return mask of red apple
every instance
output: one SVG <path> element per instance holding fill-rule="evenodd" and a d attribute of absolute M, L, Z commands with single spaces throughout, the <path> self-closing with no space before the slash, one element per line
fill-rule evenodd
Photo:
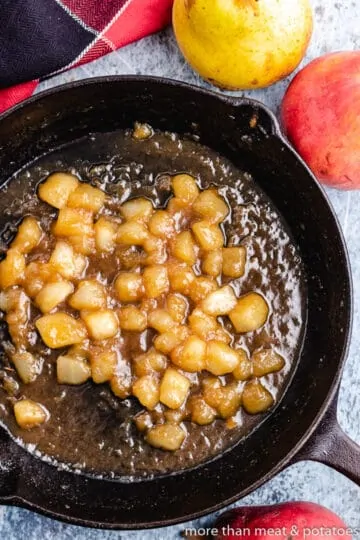
<path fill-rule="evenodd" d="M 216 540 L 236 540 L 240 538 L 250 540 L 352 540 L 351 531 L 343 521 L 335 514 L 329 510 L 319 505 L 306 502 L 290 502 L 272 506 L 248 507 L 239 507 L 220 515 L 211 533 Z"/>
<path fill-rule="evenodd" d="M 328 54 L 314 60 L 298 73 L 290 85 L 282 102 L 281 113 L 283 128 L 290 141 L 321 182 L 340 189 L 360 189 L 360 50 Z"/>

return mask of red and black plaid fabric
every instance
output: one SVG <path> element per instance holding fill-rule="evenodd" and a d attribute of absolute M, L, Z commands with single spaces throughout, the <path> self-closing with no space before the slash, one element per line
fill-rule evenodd
<path fill-rule="evenodd" d="M 93 60 L 133 41 L 159 30 L 170 22 L 172 0 L 0 0 L 0 112 L 31 95 L 40 80 L 51 75 Z"/>

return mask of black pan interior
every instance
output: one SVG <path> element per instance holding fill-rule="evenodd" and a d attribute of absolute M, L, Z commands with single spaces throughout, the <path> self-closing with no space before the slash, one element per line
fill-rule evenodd
<path fill-rule="evenodd" d="M 4 117 L 0 123 L 0 185 L 28 162 L 52 149 L 68 143 L 92 132 L 106 132 L 130 127 L 137 120 L 150 123 L 155 128 L 199 136 L 200 142 L 211 147 L 228 158 L 237 166 L 250 172 L 284 217 L 299 248 L 306 268 L 309 300 L 307 330 L 301 360 L 293 380 L 279 407 L 252 435 L 212 462 L 182 474 L 133 483 L 114 482 L 89 478 L 60 470 L 37 459 L 16 445 L 4 431 L 0 431 L 0 496 L 2 501 L 21 504 L 63 519 L 87 525 L 120 528 L 138 528 L 168 524 L 205 513 L 241 496 L 253 489 L 283 467 L 312 430 L 336 388 L 347 346 L 351 312 L 351 287 L 346 253 L 336 219 L 322 192 L 309 172 L 279 135 L 270 115 L 260 104 L 244 100 L 237 102 L 186 86 L 159 80 L 133 77 L 93 80 L 83 84 L 77 84 L 32 100 Z M 254 114 L 257 118 L 256 128 L 252 126 Z"/>

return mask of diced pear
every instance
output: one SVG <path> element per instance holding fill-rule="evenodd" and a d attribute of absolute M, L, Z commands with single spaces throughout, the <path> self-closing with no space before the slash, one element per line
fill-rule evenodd
<path fill-rule="evenodd" d="M 172 245 L 172 252 L 173 256 L 191 266 L 191 265 L 195 264 L 197 257 L 197 252 L 198 250 L 190 231 L 184 231 L 175 236 Z"/>
<path fill-rule="evenodd" d="M 27 266 L 25 270 L 25 276 L 23 281 L 23 285 L 27 293 L 31 298 L 35 298 L 47 282 L 55 280 L 55 281 L 59 281 L 63 278 L 57 271 L 50 263 L 40 262 L 34 261 Z"/>
<path fill-rule="evenodd" d="M 117 230 L 117 225 L 113 222 L 105 217 L 101 216 L 96 222 L 94 226 L 95 234 L 95 241 L 96 249 L 100 252 L 108 253 L 113 251 L 115 247 Z"/>
<path fill-rule="evenodd" d="M 143 297 L 144 290 L 143 283 L 143 279 L 141 275 L 136 273 L 124 272 L 119 274 L 114 283 L 115 289 L 118 297 L 121 302 L 135 302 L 139 300 Z"/>
<path fill-rule="evenodd" d="M 146 439 L 149 444 L 154 447 L 169 451 L 175 451 L 179 449 L 186 438 L 186 434 L 184 430 L 177 424 L 165 423 L 150 428 L 146 436 Z"/>
<path fill-rule="evenodd" d="M 196 307 L 193 311 L 188 318 L 190 329 L 202 339 L 206 341 L 209 335 L 217 330 L 218 324 L 215 318 L 210 316 L 206 314 L 202 311 Z"/>
<path fill-rule="evenodd" d="M 205 251 L 211 251 L 216 250 L 223 247 L 224 241 L 223 233 L 217 224 L 212 224 L 207 221 L 200 221 L 193 224 L 191 228 L 200 247 Z"/>
<path fill-rule="evenodd" d="M 95 340 L 104 340 L 113 337 L 117 334 L 119 327 L 119 322 L 113 310 L 105 309 L 101 310 L 90 312 L 81 313 L 81 316 L 84 321 L 87 328 L 90 336 Z"/>
<path fill-rule="evenodd" d="M 198 197 L 199 193 L 199 189 L 195 178 L 187 174 L 178 174 L 172 178 L 172 187 L 175 197 L 186 202 L 190 203 L 194 201 Z"/>
<path fill-rule="evenodd" d="M 123 217 L 127 220 L 134 220 L 140 222 L 147 223 L 154 211 L 153 205 L 151 201 L 145 198 L 136 198 L 128 201 L 121 205 L 120 210 Z"/>
<path fill-rule="evenodd" d="M 106 290 L 102 284 L 94 280 L 84 280 L 79 283 L 75 292 L 69 300 L 69 304 L 73 309 L 80 310 L 97 310 L 101 308 L 105 308 L 107 304 Z"/>
<path fill-rule="evenodd" d="M 133 360 L 133 367 L 136 377 L 142 377 L 151 374 L 155 372 L 161 372 L 165 370 L 167 366 L 167 358 L 165 355 L 161 354 L 154 349 L 151 349 L 145 353 L 138 356 Z"/>
<path fill-rule="evenodd" d="M 239 354 L 239 363 L 233 372 L 233 375 L 236 380 L 244 381 L 250 379 L 253 374 L 253 365 L 252 361 L 248 357 L 246 351 L 242 349 L 237 349 L 237 353 Z"/>
<path fill-rule="evenodd" d="M 143 298 L 140 305 L 141 310 L 148 314 L 149 313 L 154 310 L 157 309 L 158 304 L 158 300 L 157 299 L 153 299 Z"/>
<path fill-rule="evenodd" d="M 8 325 L 8 329 L 13 343 L 17 349 L 23 349 L 27 347 L 31 338 L 31 333 L 28 326 L 30 315 L 30 299 L 22 289 L 18 287 L 13 287 L 8 289 L 0 294 L 1 302 L 1 307 L 6 313 L 6 317 L 5 319 Z"/>
<path fill-rule="evenodd" d="M 74 277 L 77 278 L 81 277 L 88 264 L 88 259 L 79 253 L 75 253 L 74 260 Z"/>
<path fill-rule="evenodd" d="M 88 338 L 80 343 L 73 345 L 68 351 L 68 355 L 73 356 L 71 357 L 81 358 L 85 360 L 89 360 L 89 356 L 90 344 Z"/>
<path fill-rule="evenodd" d="M 51 311 L 59 304 L 65 301 L 68 296 L 72 293 L 74 288 L 71 282 L 65 281 L 58 281 L 60 282 L 48 283 L 44 285 L 44 286 L 35 298 L 35 303 L 40 309 L 43 313 L 47 313 Z"/>
<path fill-rule="evenodd" d="M 33 216 L 29 216 L 24 218 L 18 229 L 16 236 L 12 243 L 10 247 L 16 249 L 22 253 L 28 253 L 32 251 L 39 243 L 41 239 L 42 235 L 42 230 L 37 220 Z"/>
<path fill-rule="evenodd" d="M 126 376 L 115 374 L 110 381 L 110 387 L 113 394 L 121 399 L 124 399 L 131 395 L 131 378 Z"/>
<path fill-rule="evenodd" d="M 169 288 L 169 281 L 167 267 L 162 265 L 153 265 L 145 269 L 143 275 L 143 280 L 145 291 L 146 296 L 149 298 L 157 298 L 163 294 L 168 292 Z"/>
<path fill-rule="evenodd" d="M 16 249 L 8 249 L 6 256 L 0 263 L 0 288 L 5 289 L 9 287 L 21 284 L 24 277 L 24 275 L 26 264 L 24 255 Z"/>
<path fill-rule="evenodd" d="M 93 235 L 93 216 L 92 212 L 79 208 L 68 208 L 66 207 L 59 210 L 58 218 L 52 230 L 55 236 L 64 236 L 66 237 L 86 235 L 91 236 Z"/>
<path fill-rule="evenodd" d="M 232 342 L 232 336 L 219 324 L 217 328 L 214 332 L 209 334 L 208 337 L 209 338 L 216 341 L 220 341 L 224 343 L 229 344 Z"/>
<path fill-rule="evenodd" d="M 204 399 L 209 406 L 216 409 L 220 406 L 222 397 L 222 389 L 223 387 L 221 381 L 218 377 L 209 376 L 202 380 L 202 391 Z"/>
<path fill-rule="evenodd" d="M 183 221 L 184 217 L 189 216 L 189 209 L 191 209 L 191 205 L 186 200 L 175 197 L 172 197 L 168 202 L 166 211 L 172 216 L 177 225 Z"/>
<path fill-rule="evenodd" d="M 148 231 L 144 225 L 135 221 L 129 221 L 120 225 L 117 230 L 117 235 L 116 239 L 117 243 L 128 245 L 142 245 L 148 237 Z"/>
<path fill-rule="evenodd" d="M 208 405 L 202 396 L 198 395 L 199 396 L 193 396 L 189 401 L 189 407 L 191 411 L 191 421 L 200 425 L 206 425 L 210 424 L 215 420 L 216 416 L 216 410 Z"/>
<path fill-rule="evenodd" d="M 237 303 L 237 299 L 233 290 L 230 286 L 225 286 L 213 292 L 212 292 L 202 301 L 201 308 L 206 314 L 210 315 L 215 317 L 228 314 L 234 309 Z"/>
<path fill-rule="evenodd" d="M 2 381 L 2 387 L 9 397 L 16 397 L 19 395 L 20 391 L 20 386 L 19 384 L 12 375 L 5 374 Z"/>
<path fill-rule="evenodd" d="M 167 250 L 166 241 L 158 237 L 151 235 L 149 235 L 143 244 L 143 248 L 147 255 L 145 262 L 148 265 L 162 264 L 165 263 L 168 257 Z"/>
<path fill-rule="evenodd" d="M 58 312 L 59 313 L 45 315 L 36 320 L 35 325 L 44 343 L 50 348 L 60 348 L 75 344 L 80 343 L 87 337 L 86 329 L 82 321 L 74 318 L 66 313 Z"/>
<path fill-rule="evenodd" d="M 20 401 L 19 401 L 14 404 L 14 412 L 16 421 L 20 428 L 25 429 L 31 429 L 37 427 L 47 421 L 49 414 L 45 407 L 44 408 L 41 404 L 29 399 L 25 399 Z"/>
<path fill-rule="evenodd" d="M 265 323 L 268 317 L 269 312 L 269 308 L 267 303 L 263 296 L 257 293 L 249 293 L 239 298 L 236 305 L 233 310 L 229 312 L 229 317 L 236 331 L 240 333 L 245 333 L 254 331 L 262 327 Z"/>
<path fill-rule="evenodd" d="M 257 414 L 262 413 L 266 411 L 271 408 L 274 403 L 274 399 L 272 395 L 259 381 L 255 380 L 246 383 L 245 387 L 242 394 L 242 404 L 246 412 L 250 414 Z"/>
<path fill-rule="evenodd" d="M 191 283 L 189 291 L 189 295 L 192 301 L 196 304 L 198 304 L 204 299 L 211 293 L 217 290 L 218 288 L 216 281 L 212 279 L 207 277 L 202 276 L 197 278 Z"/>
<path fill-rule="evenodd" d="M 175 225 L 173 217 L 165 210 L 157 210 L 150 218 L 148 225 L 151 234 L 160 238 L 165 239 L 172 237 L 175 231 Z"/>
<path fill-rule="evenodd" d="M 117 356 L 116 352 L 109 350 L 98 350 L 96 349 L 91 351 L 90 356 L 91 375 L 93 380 L 96 384 L 100 384 L 110 380 L 115 375 L 117 363 Z"/>
<path fill-rule="evenodd" d="M 79 385 L 85 383 L 91 376 L 91 369 L 88 363 L 85 359 L 69 355 L 62 355 L 57 358 L 57 380 L 59 384 Z"/>
<path fill-rule="evenodd" d="M 157 309 L 149 313 L 148 318 L 148 325 L 156 330 L 157 332 L 162 333 L 166 332 L 172 329 L 177 323 L 174 321 L 169 312 L 164 309 Z"/>
<path fill-rule="evenodd" d="M 72 236 L 68 237 L 68 241 L 72 246 L 75 251 L 80 254 L 88 256 L 89 255 L 95 254 L 95 236 L 85 235 L 80 235 L 76 236 Z"/>
<path fill-rule="evenodd" d="M 174 424 L 179 424 L 185 420 L 188 415 L 189 411 L 184 407 L 183 407 L 179 409 L 165 409 L 164 413 L 164 417 L 166 421 L 166 422 Z"/>
<path fill-rule="evenodd" d="M 197 214 L 213 223 L 219 223 L 225 219 L 229 212 L 229 208 L 224 200 L 215 190 L 209 189 L 210 190 L 205 190 L 198 196 L 193 205 L 193 209 Z"/>
<path fill-rule="evenodd" d="M 141 404 L 149 410 L 153 410 L 159 401 L 160 395 L 159 386 L 159 382 L 157 378 L 153 375 L 146 375 L 136 380 L 133 385 L 132 390 L 133 395 L 138 399 Z"/>
<path fill-rule="evenodd" d="M 174 332 L 169 331 L 158 336 L 154 339 L 154 345 L 157 350 L 165 354 L 169 354 L 170 352 L 182 342 L 181 338 Z"/>
<path fill-rule="evenodd" d="M 169 331 L 157 336 L 154 340 L 155 349 L 164 354 L 169 354 L 173 349 L 179 345 L 190 335 L 190 329 L 186 326 L 178 326 Z"/>
<path fill-rule="evenodd" d="M 253 366 L 254 377 L 262 377 L 271 373 L 277 372 L 283 369 L 285 365 L 285 361 L 284 358 L 272 349 L 264 349 L 253 352 L 251 359 Z"/>
<path fill-rule="evenodd" d="M 183 344 L 175 348 L 171 353 L 171 359 L 174 365 L 185 371 L 192 372 L 196 372 L 204 370 L 206 367 L 205 361 L 206 353 L 206 343 L 196 336 L 192 335 L 185 340 Z"/>
<path fill-rule="evenodd" d="M 195 275 L 192 269 L 188 266 L 181 264 L 175 264 L 171 263 L 167 265 L 168 269 L 169 279 L 171 288 L 174 292 L 178 292 L 186 295 L 189 294 L 191 284 L 195 279 Z"/>
<path fill-rule="evenodd" d="M 206 369 L 211 373 L 215 375 L 224 375 L 233 371 L 238 366 L 240 359 L 238 352 L 226 344 L 218 341 L 208 341 L 206 349 Z"/>
<path fill-rule="evenodd" d="M 85 269 L 87 264 L 86 258 L 82 255 L 74 252 L 73 247 L 67 242 L 62 240 L 58 240 L 52 253 L 49 261 L 55 270 L 61 274 L 65 278 L 67 279 L 80 278 Z"/>
<path fill-rule="evenodd" d="M 41 359 L 37 358 L 32 354 L 28 352 L 15 352 L 11 357 L 11 359 L 21 380 L 26 384 L 30 383 L 36 380 L 37 376 L 41 373 L 43 363 Z"/>
<path fill-rule="evenodd" d="M 157 251 L 163 250 L 166 246 L 166 242 L 162 239 L 153 235 L 149 234 L 143 245 L 143 248 L 148 254 Z"/>
<path fill-rule="evenodd" d="M 245 272 L 246 258 L 246 248 L 242 246 L 237 247 L 229 247 L 223 248 L 223 262 L 222 271 L 224 275 L 233 278 L 238 278 L 243 276 Z"/>
<path fill-rule="evenodd" d="M 69 197 L 72 192 L 75 191 L 79 184 L 78 179 L 72 174 L 57 172 L 49 175 L 45 182 L 41 183 L 38 190 L 39 198 L 55 208 L 60 209 L 65 207 Z"/>
<path fill-rule="evenodd" d="M 242 397 L 241 392 L 237 384 L 233 382 L 221 388 L 221 399 L 217 409 L 220 415 L 224 419 L 228 419 L 236 414 L 241 404 Z"/>
<path fill-rule="evenodd" d="M 14 288 L 12 289 L 8 289 L 8 291 L 4 291 L 0 292 L 0 310 L 6 312 L 10 311 L 12 308 L 12 304 L 13 304 L 11 292 L 15 290 Z"/>
<path fill-rule="evenodd" d="M 167 309 L 174 321 L 181 323 L 183 322 L 186 316 L 188 309 L 188 303 L 185 298 L 178 294 L 170 294 L 167 296 L 166 303 Z"/>
<path fill-rule="evenodd" d="M 160 402 L 172 409 L 178 409 L 185 402 L 190 388 L 191 383 L 189 379 L 173 368 L 168 368 L 165 372 L 160 385 Z"/>
<path fill-rule="evenodd" d="M 143 432 L 145 432 L 153 426 L 153 422 L 151 416 L 151 415 L 147 410 L 146 412 L 142 412 L 138 414 L 134 417 L 134 422 L 138 431 Z"/>
<path fill-rule="evenodd" d="M 23 290 L 18 287 L 12 287 L 0 293 L 0 310 L 7 312 L 14 311 L 18 311 L 23 316 L 28 313 L 28 309 L 30 305 L 30 300 Z"/>
<path fill-rule="evenodd" d="M 119 322 L 121 330 L 130 331 L 143 332 L 147 327 L 148 325 L 146 313 L 139 309 L 134 306 L 127 306 L 120 309 L 118 313 Z"/>
<path fill-rule="evenodd" d="M 219 276 L 222 272 L 223 260 L 222 250 L 220 249 L 214 251 L 206 252 L 203 258 L 202 267 L 202 271 L 206 274 L 210 276 L 215 277 Z"/>
<path fill-rule="evenodd" d="M 150 125 L 149 125 L 145 123 L 135 122 L 134 129 L 132 134 L 133 138 L 140 141 L 145 140 L 149 138 L 154 134 L 153 130 Z"/>
<path fill-rule="evenodd" d="M 81 183 L 70 195 L 67 202 L 67 206 L 70 208 L 81 208 L 88 211 L 96 213 L 103 207 L 106 198 L 106 194 L 101 190 L 86 183 Z"/>

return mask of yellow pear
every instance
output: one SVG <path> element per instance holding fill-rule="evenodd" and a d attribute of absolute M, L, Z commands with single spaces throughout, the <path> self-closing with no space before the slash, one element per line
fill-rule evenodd
<path fill-rule="evenodd" d="M 191 66 L 205 79 L 217 86 L 230 90 L 259 88 L 268 86 L 287 76 L 298 66 L 306 51 L 312 33 L 313 23 L 312 9 L 309 0 L 175 0 L 173 8 L 173 23 L 175 33 L 180 49 Z"/>

